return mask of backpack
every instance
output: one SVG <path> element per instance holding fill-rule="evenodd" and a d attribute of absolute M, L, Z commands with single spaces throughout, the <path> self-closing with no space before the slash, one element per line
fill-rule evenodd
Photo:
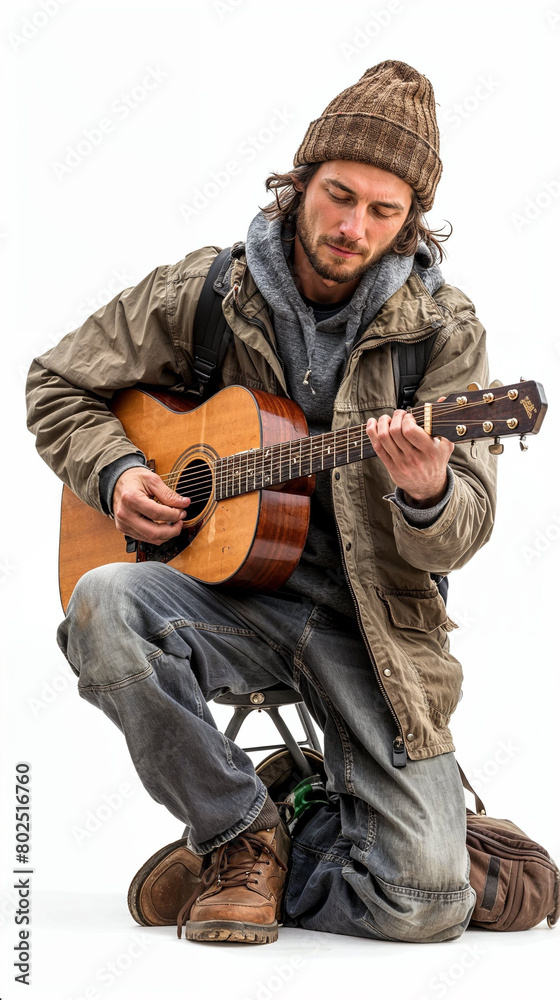
<path fill-rule="evenodd" d="M 512 820 L 492 818 L 486 815 L 484 804 L 471 786 L 458 764 L 463 786 L 473 794 L 476 805 L 476 813 L 467 808 L 467 847 L 470 859 L 470 882 L 476 893 L 476 902 L 469 926 L 496 931 L 529 930 L 546 918 L 548 926 L 552 928 L 557 922 L 560 915 L 560 871 L 545 848 L 530 838 Z"/>

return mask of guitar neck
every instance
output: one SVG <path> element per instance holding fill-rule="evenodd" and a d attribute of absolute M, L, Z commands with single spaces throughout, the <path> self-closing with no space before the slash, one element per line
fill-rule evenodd
<path fill-rule="evenodd" d="M 216 461 L 215 470 L 215 499 L 219 500 L 309 476 L 315 473 L 376 456 L 366 431 L 366 424 L 346 428 L 281 443 L 261 449 L 254 449 L 225 457 Z"/>
<path fill-rule="evenodd" d="M 354 426 L 242 452 L 216 460 L 214 468 L 214 493 L 216 501 L 306 477 L 321 471 L 374 457 L 375 453 L 366 432 L 366 424 Z M 498 454 L 502 447 L 499 443 L 500 436 L 520 435 L 523 449 L 525 436 L 539 430 L 547 408 L 546 398 L 541 383 L 523 381 L 509 386 L 498 385 L 492 390 L 477 389 L 452 395 L 435 403 L 426 403 L 410 410 L 416 421 L 431 436 L 440 435 L 454 442 L 466 442 L 484 438 L 493 440 L 494 454 Z"/>

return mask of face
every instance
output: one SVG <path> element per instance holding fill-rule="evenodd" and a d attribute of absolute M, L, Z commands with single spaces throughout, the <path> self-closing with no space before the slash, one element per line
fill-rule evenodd
<path fill-rule="evenodd" d="M 357 283 L 364 272 L 390 249 L 407 217 L 412 201 L 412 190 L 408 183 L 392 173 L 365 163 L 341 160 L 322 163 L 307 185 L 298 212 L 296 223 L 296 264 L 304 265 L 298 269 L 305 285 L 306 262 L 302 260 L 301 249 L 325 289 L 334 284 Z"/>

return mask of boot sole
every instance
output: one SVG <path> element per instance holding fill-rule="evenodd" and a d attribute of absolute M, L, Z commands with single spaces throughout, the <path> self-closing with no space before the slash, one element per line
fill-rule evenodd
<path fill-rule="evenodd" d="M 277 920 L 268 925 L 255 924 L 237 921 L 217 920 L 210 920 L 206 921 L 188 921 L 185 926 L 185 935 L 187 940 L 196 941 L 223 942 L 234 942 L 252 944 L 265 944 L 275 942 L 278 937 L 278 925 Z"/>
<path fill-rule="evenodd" d="M 181 839 L 166 846 L 155 853 L 145 862 L 133 878 L 128 891 L 127 901 L 129 910 L 134 920 L 142 926 L 174 926 L 177 918 L 166 920 L 162 919 L 157 924 L 147 919 L 142 912 L 140 901 L 141 892 L 148 877 L 156 866 L 177 848 L 185 846 L 185 840 Z M 192 892 L 200 882 L 200 876 L 192 875 Z"/>

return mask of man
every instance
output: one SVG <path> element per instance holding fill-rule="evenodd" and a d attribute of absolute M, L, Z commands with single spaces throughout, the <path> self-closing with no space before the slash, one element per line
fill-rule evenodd
<path fill-rule="evenodd" d="M 448 724 L 460 695 L 461 667 L 448 650 L 450 623 L 435 580 L 466 563 L 490 535 L 494 513 L 495 462 L 482 447 L 475 458 L 467 447 L 429 436 L 396 402 L 392 344 L 434 341 L 416 402 L 429 402 L 488 378 L 483 329 L 465 295 L 445 284 L 436 263 L 437 241 L 421 220 L 431 206 L 442 169 L 431 83 L 408 65 L 390 60 L 369 70 L 310 125 L 289 174 L 268 178 L 277 200 L 251 222 L 246 243 L 235 245 L 227 272 L 214 284 L 233 335 L 220 368 L 219 388 L 233 383 L 291 397 L 304 409 L 312 433 L 364 423 L 377 456 L 318 476 L 306 549 L 297 568 L 279 593 L 255 594 L 205 586 L 161 563 L 115 564 L 86 574 L 76 588 L 58 638 L 86 699 L 102 708 L 124 733 L 139 776 L 150 794 L 187 825 L 182 839 L 158 851 L 135 876 L 129 897 L 133 915 L 144 924 L 183 922 L 189 940 L 274 941 L 279 917 L 288 925 L 381 939 L 433 942 L 458 937 L 467 926 L 475 897 L 468 881 L 464 801 Z M 151 470 L 105 405 L 115 391 L 140 381 L 180 390 L 193 386 L 193 319 L 202 285 L 216 251 L 211 247 L 194 252 L 174 267 L 159 267 L 135 288 L 127 289 L 33 365 L 29 377 L 30 422 L 41 454 L 79 497 L 113 517 L 119 531 L 157 545 L 181 533 L 189 500 L 174 492 Z M 328 802 L 297 829 L 291 846 L 284 822 L 246 753 L 217 731 L 206 701 L 222 691 L 251 692 L 280 682 L 297 687 L 323 729 Z"/>

